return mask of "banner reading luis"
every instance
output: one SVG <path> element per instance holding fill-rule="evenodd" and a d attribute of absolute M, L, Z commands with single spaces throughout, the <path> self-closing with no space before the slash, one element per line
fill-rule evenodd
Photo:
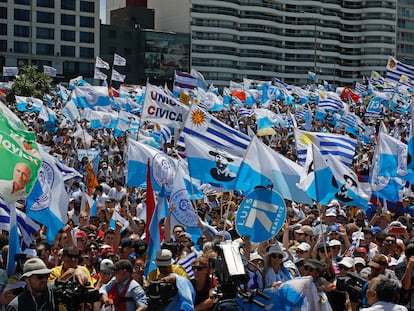
<path fill-rule="evenodd" d="M 247 195 L 239 207 L 236 218 L 236 229 L 240 236 L 250 235 L 250 242 L 264 242 L 274 237 L 280 230 L 284 223 L 286 216 L 286 206 L 282 197 L 275 191 L 264 189 L 256 189 Z"/>

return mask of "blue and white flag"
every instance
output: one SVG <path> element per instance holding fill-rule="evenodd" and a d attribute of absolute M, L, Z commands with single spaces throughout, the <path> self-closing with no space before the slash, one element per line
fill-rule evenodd
<path fill-rule="evenodd" d="M 372 162 L 372 166 L 370 172 L 370 181 L 372 192 L 372 197 L 380 197 L 387 200 L 392 202 L 396 202 L 400 201 L 400 193 L 407 182 L 399 178 L 395 177 L 379 176 L 379 161 L 380 157 L 379 153 L 379 145 L 377 144 L 374 154 Z"/>
<path fill-rule="evenodd" d="M 14 256 L 19 253 L 21 253 L 21 250 L 20 243 L 18 234 L 17 213 L 15 205 L 9 210 L 9 215 L 10 215 L 9 219 L 10 223 L 9 234 L 9 244 L 7 260 L 7 275 L 10 277 L 15 274 L 15 270 L 16 262 Z"/>
<path fill-rule="evenodd" d="M 303 175 L 301 177 L 300 181 L 297 185 L 297 187 L 305 192 L 312 199 L 325 205 L 334 197 L 338 189 L 331 184 L 334 179 L 333 173 L 322 156 L 317 146 L 313 143 L 308 146 L 305 166 Z"/>
<path fill-rule="evenodd" d="M 198 87 L 202 88 L 203 90 L 207 90 L 208 85 L 204 77 L 201 72 L 197 71 L 196 69 L 192 68 L 190 72 L 190 75 L 196 78 L 198 82 Z"/>
<path fill-rule="evenodd" d="M 312 199 L 295 185 L 300 182 L 300 178 L 303 174 L 303 167 L 294 162 L 273 150 L 262 142 L 255 136 L 254 136 L 244 157 L 239 170 L 236 181 L 236 189 L 244 191 L 247 193 L 254 190 L 256 186 L 262 186 L 267 188 L 273 185 L 272 189 L 276 191 L 285 199 L 308 204 L 312 204 Z"/>
<path fill-rule="evenodd" d="M 174 93 L 178 92 L 178 93 L 183 89 L 194 89 L 198 87 L 198 79 L 189 74 L 185 72 L 176 71 L 174 76 L 173 91 Z"/>
<path fill-rule="evenodd" d="M 239 116 L 244 118 L 246 117 L 250 117 L 254 114 L 254 110 L 253 109 L 249 109 L 243 108 L 242 107 L 238 109 L 238 112 Z"/>
<path fill-rule="evenodd" d="M 63 103 L 66 103 L 67 99 L 68 101 L 69 94 L 68 90 L 62 85 L 60 84 L 59 83 L 58 88 L 57 95 L 61 98 Z"/>
<path fill-rule="evenodd" d="M 177 169 L 175 177 L 175 182 L 171 187 L 171 191 L 169 203 L 170 206 L 174 207 L 171 213 L 171 221 L 178 223 L 186 227 L 190 227 L 197 228 L 198 224 L 198 215 L 197 215 L 190 199 L 190 193 L 186 186 L 185 179 L 185 173 L 183 169 Z"/>
<path fill-rule="evenodd" d="M 411 117 L 410 120 L 410 131 L 408 140 L 407 145 L 407 169 L 411 169 L 410 170 L 414 169 L 414 117 Z M 414 104 L 411 104 L 411 109 L 410 107 L 411 115 L 412 116 L 414 116 Z"/>
<path fill-rule="evenodd" d="M 192 105 L 185 121 L 182 133 L 188 134 L 201 139 L 205 140 L 208 144 L 220 146 L 224 146 L 232 150 L 241 157 L 243 156 L 244 152 L 247 148 L 250 141 L 250 137 L 218 120 L 208 113 L 194 105 Z M 182 137 L 180 137 L 180 141 L 182 141 Z"/>
<path fill-rule="evenodd" d="M 334 197 L 344 205 L 353 206 L 357 206 L 366 211 L 369 207 L 368 205 L 371 197 L 371 187 L 369 183 L 359 181 L 358 177 L 353 170 L 348 167 L 334 157 L 328 154 L 327 157 L 327 162 L 335 178 L 331 181 L 335 184 L 332 184 L 337 188 L 337 192 Z"/>
<path fill-rule="evenodd" d="M 140 123 L 139 121 L 139 117 L 133 114 L 123 110 L 119 111 L 118 121 L 116 126 L 116 130 L 123 132 L 127 131 L 134 132 L 138 131 Z"/>
<path fill-rule="evenodd" d="M 80 114 L 78 109 L 71 99 L 70 101 L 66 102 L 68 103 L 61 109 L 62 116 L 63 115 L 74 125 L 76 120 L 80 120 Z"/>
<path fill-rule="evenodd" d="M 349 167 L 352 164 L 355 152 L 357 142 L 356 140 L 343 135 L 327 133 L 315 132 L 308 132 L 297 129 L 294 130 L 296 147 L 298 159 L 299 164 L 304 165 L 306 160 L 306 155 L 308 147 L 312 142 L 317 146 L 320 151 L 322 155 L 330 154 L 338 158 L 342 162 Z"/>
<path fill-rule="evenodd" d="M 235 149 L 232 146 L 215 143 L 211 141 L 196 136 L 185 134 L 184 138 L 190 175 L 198 179 L 203 183 L 209 183 L 215 187 L 230 190 L 236 189 L 235 185 L 237 173 L 243 157 L 244 150 L 239 148 Z"/>
<path fill-rule="evenodd" d="M 199 106 L 206 110 L 211 111 L 219 111 L 223 110 L 224 105 L 223 103 L 223 99 L 214 93 L 210 91 L 205 91 L 200 88 L 198 88 L 194 90 L 194 92 L 199 102 Z M 193 98 L 193 104 L 195 101 L 194 100 Z"/>
<path fill-rule="evenodd" d="M 16 219 L 18 228 L 18 233 L 21 238 L 21 242 L 22 243 L 18 242 L 19 246 L 21 243 L 21 249 L 24 250 L 30 247 L 33 242 L 34 235 L 40 230 L 40 226 L 23 212 L 13 206 L 13 203 L 9 205 L 4 201 L 0 198 L 0 230 L 10 231 L 10 216 L 10 212 L 15 209 L 16 215 L 15 214 Z"/>
<path fill-rule="evenodd" d="M 380 132 L 379 135 L 379 140 L 378 144 L 379 150 L 378 176 L 393 177 L 397 177 L 401 179 L 405 180 L 413 184 L 414 182 L 414 171 L 410 169 L 407 169 L 407 145 L 399 140 L 387 134 Z"/>
<path fill-rule="evenodd" d="M 43 101 L 37 98 L 30 97 L 16 96 L 15 95 L 17 110 L 21 112 L 35 112 L 39 113 L 41 110 L 43 106 Z"/>
<path fill-rule="evenodd" d="M 57 71 L 54 67 L 49 66 L 45 65 L 43 65 L 44 73 L 48 75 L 48 76 L 55 77 L 56 77 Z"/>
<path fill-rule="evenodd" d="M 319 99 L 318 108 L 321 109 L 328 111 L 334 111 L 336 112 L 341 110 L 345 107 L 340 97 L 337 93 L 333 92 L 329 92 L 327 91 L 325 92 L 320 92 L 319 95 Z"/>
<path fill-rule="evenodd" d="M 177 163 L 178 162 L 161 151 L 141 142 L 138 142 L 132 139 L 128 139 L 128 166 L 127 185 L 136 187 L 146 189 L 147 162 L 150 161 L 150 163 L 152 174 L 152 183 L 154 191 L 159 191 L 164 183 L 167 192 L 170 192 L 173 184 L 177 169 Z"/>
<path fill-rule="evenodd" d="M 263 129 L 279 125 L 286 127 L 287 125 L 280 115 L 278 115 L 274 112 L 268 109 L 261 108 L 257 108 L 252 110 L 254 111 L 256 117 L 257 125 L 257 131 L 259 131 Z"/>
<path fill-rule="evenodd" d="M 268 102 L 273 100 L 278 101 L 284 100 L 285 99 L 285 95 L 283 91 L 284 90 L 280 88 L 266 83 L 266 84 L 263 85 L 262 98 L 261 100 L 262 104 L 268 104 Z"/>
<path fill-rule="evenodd" d="M 108 88 L 101 86 L 80 86 L 75 88 L 72 95 L 72 100 L 78 108 L 86 108 L 95 109 L 96 106 L 110 106 L 110 99 L 108 93 Z"/>
<path fill-rule="evenodd" d="M 118 121 L 118 113 L 114 111 L 110 112 L 106 112 L 100 111 L 90 110 L 90 125 L 91 129 L 101 129 L 108 128 L 115 129 L 117 125 Z"/>
<path fill-rule="evenodd" d="M 57 165 L 56 166 L 57 159 L 47 153 L 40 148 L 40 152 L 42 157 L 42 166 L 39 172 L 38 178 L 32 191 L 29 195 L 26 201 L 26 211 L 28 216 L 47 227 L 47 233 L 46 235 L 48 243 L 52 243 L 54 240 L 58 232 L 67 222 L 67 209 L 69 202 L 69 197 L 66 191 L 62 174 Z"/>
<path fill-rule="evenodd" d="M 370 84 L 377 85 L 382 87 L 385 81 L 385 78 L 380 75 L 377 71 L 372 71 L 369 81 Z"/>
<path fill-rule="evenodd" d="M 69 90 L 73 90 L 76 88 L 74 87 L 84 86 L 88 86 L 90 85 L 87 81 L 83 79 L 83 76 L 79 76 L 75 78 L 74 78 L 69 81 L 69 85 L 68 86 Z"/>
<path fill-rule="evenodd" d="M 411 79 L 414 79 L 414 67 L 403 63 L 394 58 L 390 56 L 389 55 L 388 62 L 386 68 L 386 78 L 395 81 L 400 81 L 402 75 L 404 75 Z"/>
<path fill-rule="evenodd" d="M 108 78 L 106 74 L 101 71 L 97 68 L 95 68 L 94 75 L 94 79 L 99 80 L 105 80 L 106 82 L 107 78 Z"/>

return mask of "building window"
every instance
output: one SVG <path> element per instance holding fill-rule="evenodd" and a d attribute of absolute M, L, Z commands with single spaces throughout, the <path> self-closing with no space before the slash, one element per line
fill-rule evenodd
<path fill-rule="evenodd" d="M 37 38 L 40 39 L 46 39 L 53 40 L 54 38 L 54 29 L 48 28 L 38 27 L 37 30 Z"/>
<path fill-rule="evenodd" d="M 40 7 L 52 8 L 56 7 L 54 5 L 54 0 L 37 0 L 37 6 Z"/>
<path fill-rule="evenodd" d="M 63 30 L 61 30 L 61 40 L 66 41 L 70 41 L 74 42 L 75 40 L 75 31 Z"/>
<path fill-rule="evenodd" d="M 95 3 L 90 1 L 80 1 L 80 11 L 83 12 L 87 12 L 94 13 L 95 11 Z"/>
<path fill-rule="evenodd" d="M 85 58 L 94 58 L 94 48 L 92 48 L 80 47 L 80 57 Z"/>
<path fill-rule="evenodd" d="M 54 45 L 50 44 L 37 43 L 36 46 L 36 54 L 41 55 L 54 55 Z"/>
<path fill-rule="evenodd" d="M 61 0 L 61 9 L 69 10 L 73 10 L 73 12 L 76 8 L 76 1 L 70 0 Z"/>
<path fill-rule="evenodd" d="M 82 32 L 81 30 L 80 35 L 80 42 L 89 43 L 94 43 L 94 33 L 88 32 Z"/>
<path fill-rule="evenodd" d="M 0 18 L 3 19 L 7 19 L 7 9 L 5 7 L 1 7 L 3 8 L 0 10 Z"/>
<path fill-rule="evenodd" d="M 14 0 L 14 3 L 17 4 L 24 5 L 28 5 L 30 4 L 30 0 Z"/>
<path fill-rule="evenodd" d="M 61 56 L 64 56 L 75 57 L 75 47 L 73 46 L 68 46 L 62 45 L 61 48 Z"/>
<path fill-rule="evenodd" d="M 0 40 L 0 51 L 7 51 L 7 40 Z"/>
<path fill-rule="evenodd" d="M 26 42 L 15 41 L 14 44 L 14 52 L 19 53 L 28 53 L 29 49 L 29 44 L 30 43 Z"/>
<path fill-rule="evenodd" d="M 7 35 L 7 24 L 0 24 L 0 35 Z"/>
<path fill-rule="evenodd" d="M 80 16 L 80 27 L 83 27 L 94 28 L 94 19 L 95 18 L 91 17 Z"/>
<path fill-rule="evenodd" d="M 53 13 L 45 12 L 38 11 L 37 14 L 37 22 L 39 23 L 54 24 L 54 15 Z"/>
<path fill-rule="evenodd" d="M 79 63 L 79 72 L 81 72 L 86 76 L 92 76 L 93 74 L 94 68 L 94 64 L 90 63 Z"/>
<path fill-rule="evenodd" d="M 75 26 L 75 22 L 76 20 L 75 15 L 73 15 L 61 14 L 61 23 L 62 25 L 66 25 Z"/>
<path fill-rule="evenodd" d="M 14 10 L 14 18 L 15 20 L 24 21 L 30 21 L 30 12 L 29 10 L 15 9 Z"/>
<path fill-rule="evenodd" d="M 14 25 L 14 36 L 19 37 L 24 37 L 28 38 L 29 36 L 29 26 L 18 25 Z"/>

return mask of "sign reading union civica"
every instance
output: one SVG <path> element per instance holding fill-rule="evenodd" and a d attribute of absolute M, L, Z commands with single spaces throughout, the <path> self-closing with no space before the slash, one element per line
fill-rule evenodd
<path fill-rule="evenodd" d="M 264 242 L 274 237 L 280 230 L 284 223 L 286 216 L 286 206 L 282 197 L 275 191 L 264 189 L 257 189 L 250 193 L 241 204 L 238 210 L 236 220 L 236 231 L 242 236 L 250 235 L 250 242 Z"/>
<path fill-rule="evenodd" d="M 177 128 L 181 128 L 188 112 L 189 107 L 181 103 L 176 99 L 169 95 L 162 89 L 158 87 L 148 84 L 146 88 L 146 93 L 144 102 L 143 107 L 141 120 L 146 121 L 150 121 L 158 123 Z"/>

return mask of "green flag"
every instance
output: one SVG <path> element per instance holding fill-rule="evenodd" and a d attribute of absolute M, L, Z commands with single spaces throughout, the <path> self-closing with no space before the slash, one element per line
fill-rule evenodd
<path fill-rule="evenodd" d="M 35 133 L 27 131 L 23 123 L 4 105 L 0 103 L 0 163 L 2 163 L 2 168 L 0 171 L 0 197 L 9 203 L 13 202 L 19 199 L 25 198 L 30 192 L 37 178 L 42 162 L 37 143 Z"/>

